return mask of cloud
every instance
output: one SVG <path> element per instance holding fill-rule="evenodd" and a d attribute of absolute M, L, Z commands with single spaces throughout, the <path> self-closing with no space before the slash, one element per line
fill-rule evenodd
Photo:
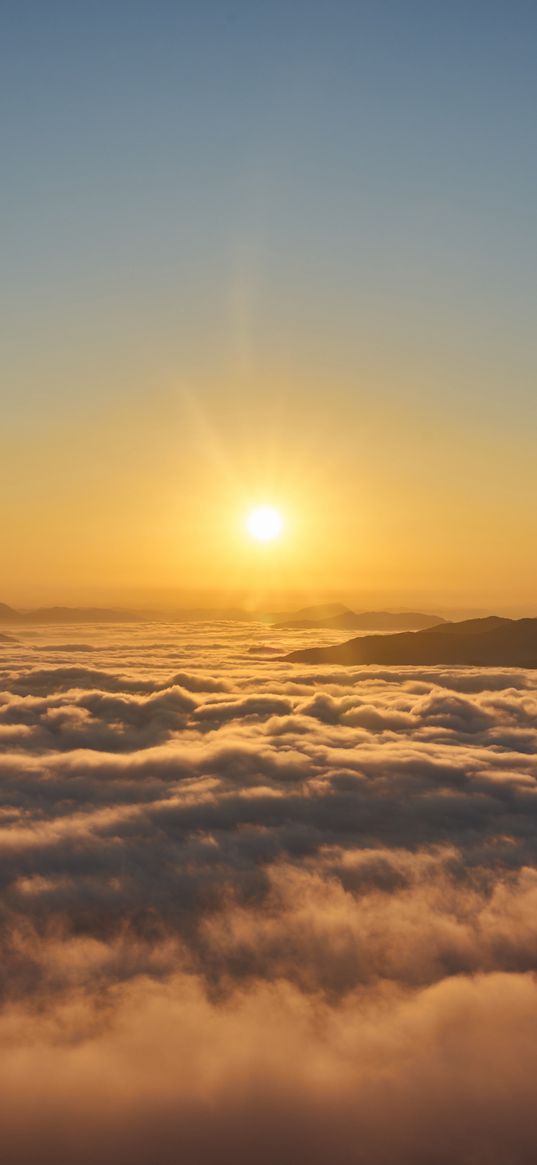
<path fill-rule="evenodd" d="M 303 669 L 249 649 L 254 631 L 192 628 L 148 629 L 107 627 L 88 631 L 88 644 L 63 643 L 60 665 L 35 666 L 35 653 L 55 652 L 54 641 L 11 647 L 0 690 L 0 998 L 0 1104 L 5 1158 L 15 1165 L 34 1160 L 63 1163 L 177 1161 L 289 1162 L 436 1165 L 529 1165 L 535 1158 L 533 1078 L 537 1064 L 537 678 L 530 672 L 469 669 Z M 83 662 L 90 645 L 95 667 Z"/>
<path fill-rule="evenodd" d="M 324 1165 L 334 1160 L 419 1165 L 430 1163 L 531 1161 L 535 1149 L 534 1082 L 537 1065 L 537 988 L 530 976 L 498 975 L 449 980 L 415 994 L 376 992 L 349 998 L 341 1008 L 309 1000 L 289 985 L 261 983 L 223 1003 L 208 999 L 194 979 L 178 975 L 163 985 L 142 979 L 99 1010 L 76 1002 L 29 1021 L 9 1011 L 0 1029 L 4 1050 L 0 1071 L 3 1150 L 12 1165 L 35 1159 L 37 1130 L 38 1157 L 46 1164 L 75 1159 L 85 1165 L 98 1161 L 144 1164 L 150 1159 L 169 1165 L 181 1158 L 207 1165 L 217 1160 L 267 1164 L 305 1160 Z M 14 1026 L 20 1043 L 13 1048 Z"/>

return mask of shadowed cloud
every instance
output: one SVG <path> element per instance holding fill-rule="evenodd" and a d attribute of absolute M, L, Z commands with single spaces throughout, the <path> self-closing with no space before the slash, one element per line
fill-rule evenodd
<path fill-rule="evenodd" d="M 530 1163 L 537 1148 L 533 1118 L 537 943 L 537 679 L 533 672 L 465 668 L 299 668 L 270 656 L 248 657 L 249 631 L 214 640 L 213 630 L 165 629 L 149 645 L 141 629 L 93 631 L 94 667 L 79 660 L 88 645 L 62 644 L 70 659 L 59 666 L 35 667 L 31 648 L 10 645 L 0 693 L 0 1028 L 5 1054 L 0 1072 L 3 1145 L 12 1165 L 27 1165 L 39 1136 L 40 1161 L 175 1162 L 179 1154 L 206 1165 L 226 1154 L 234 1162 L 357 1161 L 369 1165 L 429 1165 L 433 1142 L 435 1165 Z M 170 666 L 182 651 L 184 671 Z"/>

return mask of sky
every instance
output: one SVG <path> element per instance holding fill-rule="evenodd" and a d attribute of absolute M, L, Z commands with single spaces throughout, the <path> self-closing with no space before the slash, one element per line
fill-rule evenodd
<path fill-rule="evenodd" d="M 531 3 L 346 3 L 166 2 L 6 2 L 0 44 L 2 283 L 0 482 L 2 497 L 1 600 L 12 602 L 225 593 L 254 597 L 268 591 L 343 594 L 366 600 L 532 607 L 537 578 L 537 542 L 533 536 L 537 469 L 533 451 L 536 415 L 534 322 L 537 296 L 536 11 Z M 243 524 L 250 507 L 265 502 L 281 508 L 285 535 L 272 547 L 250 545 Z"/>

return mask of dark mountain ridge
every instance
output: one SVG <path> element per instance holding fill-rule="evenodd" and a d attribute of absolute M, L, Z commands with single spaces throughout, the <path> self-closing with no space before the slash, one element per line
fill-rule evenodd
<path fill-rule="evenodd" d="M 537 617 L 514 620 L 491 617 L 448 624 L 417 632 L 406 632 L 394 635 L 378 635 L 358 637 L 334 646 L 300 650 L 285 656 L 287 660 L 303 663 L 341 664 L 351 666 L 365 664 L 378 664 L 408 666 L 415 665 L 433 666 L 439 664 L 537 668 Z"/>

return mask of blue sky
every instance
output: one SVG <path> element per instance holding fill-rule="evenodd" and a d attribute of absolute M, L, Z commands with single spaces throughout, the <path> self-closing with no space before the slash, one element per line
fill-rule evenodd
<path fill-rule="evenodd" d="M 535 413 L 535 354 L 537 174 L 535 140 L 537 13 L 530 3 L 169 3 L 4 3 L 1 44 L 3 282 L 1 295 L 5 334 L 2 380 L 7 489 L 16 488 L 16 469 L 33 442 L 61 424 L 69 449 L 78 448 L 82 491 L 87 425 L 116 426 L 127 411 L 132 432 L 148 433 L 148 417 L 162 416 L 154 459 L 173 428 L 188 461 L 189 425 L 180 403 L 169 408 L 170 381 L 180 382 L 223 444 L 281 418 L 287 429 L 305 414 L 345 450 L 349 430 L 367 417 L 384 428 L 377 459 L 388 461 L 401 423 L 411 432 L 444 423 L 463 447 L 477 426 L 491 441 L 474 454 L 479 465 L 503 448 L 510 464 L 520 443 L 525 457 Z"/>

